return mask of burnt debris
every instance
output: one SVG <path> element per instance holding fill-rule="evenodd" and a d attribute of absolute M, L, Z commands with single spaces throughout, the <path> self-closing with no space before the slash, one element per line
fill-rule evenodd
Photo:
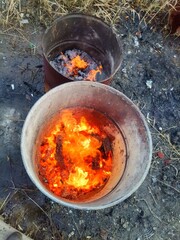
<path fill-rule="evenodd" d="M 85 52 L 81 50 L 77 49 L 73 49 L 71 50 L 66 50 L 63 54 L 63 52 L 56 54 L 54 58 L 50 60 L 50 63 L 59 73 L 68 78 L 77 81 L 87 80 L 92 81 L 98 81 L 102 73 L 102 67 L 101 63 L 99 63 Z"/>

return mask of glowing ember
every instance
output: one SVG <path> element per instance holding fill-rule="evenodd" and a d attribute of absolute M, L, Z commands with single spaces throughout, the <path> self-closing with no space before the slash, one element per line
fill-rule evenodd
<path fill-rule="evenodd" d="M 87 194 L 100 191 L 106 184 L 111 174 L 112 168 L 112 145 L 111 147 L 112 136 L 108 136 L 108 135 L 102 126 L 107 126 L 110 124 L 108 119 L 102 114 L 91 109 L 83 108 L 70 108 L 63 110 L 58 114 L 52 118 L 50 122 L 42 129 L 40 137 L 40 142 L 37 153 L 38 167 L 40 177 L 42 181 L 50 191 L 59 196 L 72 200 L 81 200 L 85 198 Z"/>
<path fill-rule="evenodd" d="M 95 60 L 86 53 L 80 50 L 74 49 L 72 50 L 67 50 L 63 53 L 61 52 L 60 54 L 56 55 L 56 57 L 50 61 L 50 64 L 58 71 L 63 75 L 68 78 L 75 80 L 80 80 L 97 81 L 98 77 L 98 75 L 101 76 L 103 68 L 101 64 L 98 65 Z"/>
<path fill-rule="evenodd" d="M 87 62 L 82 59 L 81 58 L 78 54 L 76 57 L 75 57 L 70 61 L 65 64 L 65 65 L 69 72 L 69 74 L 77 75 L 78 74 L 78 70 L 80 70 L 86 68 L 87 68 L 88 65 Z"/>

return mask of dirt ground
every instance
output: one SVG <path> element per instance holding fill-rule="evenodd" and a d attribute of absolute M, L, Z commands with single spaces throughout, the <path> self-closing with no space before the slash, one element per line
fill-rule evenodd
<path fill-rule="evenodd" d="M 107 209 L 96 211 L 81 211 L 64 207 L 53 202 L 42 194 L 29 179 L 22 162 L 20 150 L 20 140 L 23 123 L 32 105 L 44 94 L 43 81 L 43 74 L 41 48 L 41 35 L 44 29 L 28 24 L 21 30 L 1 30 L 0 35 L 0 167 L 1 171 L 0 180 L 0 215 L 3 220 L 35 240 L 65 239 L 82 240 L 88 239 L 97 240 L 144 240 L 148 239 L 159 240 L 176 240 L 180 238 L 180 185 L 179 160 L 180 126 L 179 122 L 180 116 L 180 51 L 179 39 L 159 31 L 155 32 L 144 24 L 140 25 L 138 21 L 125 20 L 119 25 L 118 34 L 123 44 L 124 55 L 122 66 L 114 78 L 111 85 L 129 97 L 141 110 L 148 122 L 152 135 L 154 149 L 152 162 L 150 170 L 144 182 L 134 194 L 122 203 Z"/>

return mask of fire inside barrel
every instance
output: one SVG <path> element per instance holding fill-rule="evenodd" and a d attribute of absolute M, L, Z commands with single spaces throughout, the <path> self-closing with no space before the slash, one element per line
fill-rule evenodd
<path fill-rule="evenodd" d="M 52 60 L 51 58 L 50 64 L 60 73 L 64 76 L 71 79 L 76 81 L 81 80 L 93 81 L 97 81 L 98 78 L 102 73 L 103 68 L 100 62 L 98 65 L 97 62 L 85 52 L 77 49 L 72 49 L 74 50 L 67 50 L 63 53 L 62 51 L 61 53 L 56 55 Z"/>
<path fill-rule="evenodd" d="M 70 109 L 65 109 L 55 116 L 48 125 L 43 128 L 37 153 L 38 163 L 38 168 L 41 181 L 46 185 L 46 187 L 56 195 L 71 200 L 82 200 L 86 198 L 86 195 L 100 191 L 106 184 L 111 174 L 112 168 L 112 154 L 111 139 L 101 127 L 101 121 L 105 122 L 105 124 L 109 124 L 108 119 L 102 114 L 96 111 L 85 108 L 68 108 Z"/>

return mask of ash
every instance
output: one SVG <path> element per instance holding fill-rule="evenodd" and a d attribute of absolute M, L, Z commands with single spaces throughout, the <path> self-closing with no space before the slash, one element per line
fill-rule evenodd
<path fill-rule="evenodd" d="M 61 74 L 66 77 L 76 81 L 88 80 L 92 80 L 87 78 L 91 70 L 98 70 L 101 64 L 99 61 L 97 64 L 97 61 L 85 52 L 81 50 L 75 48 L 71 50 L 67 50 L 63 53 L 62 51 L 61 53 L 56 55 L 54 59 L 50 61 L 50 64 Z M 67 66 L 72 65 L 71 61 L 78 56 L 80 56 L 80 59 L 85 62 L 87 63 L 87 67 L 83 68 L 74 67 L 74 71 L 71 71 Z M 96 78 L 97 79 L 98 79 L 98 75 L 100 75 L 102 74 L 98 72 Z"/>

